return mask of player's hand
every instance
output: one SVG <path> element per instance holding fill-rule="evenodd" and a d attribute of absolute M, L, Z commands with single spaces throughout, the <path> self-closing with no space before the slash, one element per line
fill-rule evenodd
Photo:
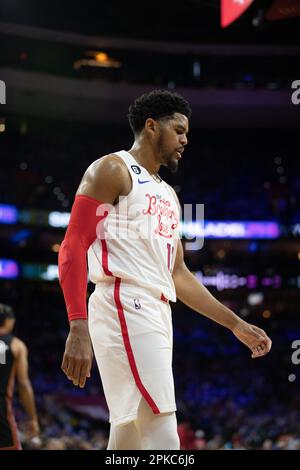
<path fill-rule="evenodd" d="M 255 326 L 244 321 L 242 321 L 236 325 L 232 331 L 235 336 L 244 344 L 249 347 L 252 352 L 251 358 L 255 358 L 260 357 L 266 355 L 270 351 L 272 344 L 271 339 L 266 335 L 265 331 Z"/>
<path fill-rule="evenodd" d="M 90 377 L 90 372 L 92 364 L 93 354 L 91 342 L 88 330 L 87 321 L 85 320 L 74 320 L 70 322 L 70 331 L 66 341 L 65 350 L 61 367 L 66 376 L 73 382 L 73 384 L 82 388 L 85 386 L 86 379 Z"/>

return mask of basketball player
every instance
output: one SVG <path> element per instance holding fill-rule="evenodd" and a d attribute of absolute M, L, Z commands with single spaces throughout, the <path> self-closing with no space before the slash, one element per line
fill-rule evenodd
<path fill-rule="evenodd" d="M 28 373 L 27 349 L 24 343 L 19 339 L 11 334 L 15 323 L 15 317 L 12 308 L 4 304 L 0 304 L 0 450 L 20 450 L 21 448 L 17 433 L 17 428 L 13 412 L 12 405 L 14 384 L 15 376 L 18 384 L 20 401 L 29 418 L 27 425 L 27 437 L 32 438 L 38 435 L 39 429 L 33 391 Z"/>
<path fill-rule="evenodd" d="M 172 325 L 169 301 L 175 302 L 177 297 L 189 307 L 231 330 L 238 339 L 251 349 L 253 359 L 265 355 L 271 349 L 271 341 L 263 330 L 245 322 L 214 298 L 186 267 L 179 235 L 180 207 L 174 190 L 159 177 L 158 172 L 161 164 L 175 172 L 186 145 L 191 112 L 189 104 L 179 95 L 166 91 L 155 90 L 138 98 L 130 107 L 128 117 L 135 139 L 131 150 L 114 152 L 95 161 L 87 170 L 79 186 L 72 209 L 69 225 L 59 253 L 59 273 L 70 323 L 70 328 L 62 364 L 63 371 L 74 384 L 83 387 L 90 374 L 92 355 L 92 343 L 110 413 L 111 426 L 108 449 L 179 449 L 180 444 L 177 432 L 175 395 L 172 371 Z M 97 285 L 89 300 L 89 314 L 87 318 L 86 303 L 87 273 L 86 252 L 88 256 L 90 280 Z"/>

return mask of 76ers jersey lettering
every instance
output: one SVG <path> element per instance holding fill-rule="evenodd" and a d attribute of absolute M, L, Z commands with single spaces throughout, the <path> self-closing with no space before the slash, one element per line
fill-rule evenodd
<path fill-rule="evenodd" d="M 127 197 L 123 197 L 120 201 L 104 220 L 105 242 L 96 239 L 88 252 L 89 275 L 92 282 L 96 283 L 106 280 L 112 275 L 141 286 L 158 296 L 162 292 L 166 298 L 172 301 L 176 300 L 175 288 L 172 277 L 172 273 L 179 235 L 179 209 L 174 190 L 162 180 L 157 183 L 146 169 L 138 164 L 131 154 L 124 150 L 114 153 L 123 160 L 127 167 L 132 180 L 132 188 Z"/>

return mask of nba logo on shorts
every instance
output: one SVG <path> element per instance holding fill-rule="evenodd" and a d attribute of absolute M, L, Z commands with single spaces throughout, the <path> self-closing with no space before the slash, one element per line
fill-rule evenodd
<path fill-rule="evenodd" d="M 135 309 L 140 309 L 141 307 L 141 305 L 139 299 L 134 299 L 134 303 Z"/>

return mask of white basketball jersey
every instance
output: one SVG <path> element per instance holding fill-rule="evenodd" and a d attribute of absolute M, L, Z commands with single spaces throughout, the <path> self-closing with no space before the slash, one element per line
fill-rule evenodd
<path fill-rule="evenodd" d="M 179 227 L 180 211 L 174 190 L 163 180 L 159 182 L 154 179 L 149 172 L 136 161 L 130 153 L 123 150 L 115 153 L 125 162 L 132 180 L 132 188 L 129 194 L 121 199 L 108 214 L 103 223 L 104 231 L 104 241 L 97 238 L 88 251 L 89 276 L 91 281 L 96 283 L 107 280 L 112 276 L 120 278 L 125 281 L 141 286 L 157 295 L 161 293 L 169 300 L 176 301 L 176 295 L 172 275 L 179 235 Z"/>

